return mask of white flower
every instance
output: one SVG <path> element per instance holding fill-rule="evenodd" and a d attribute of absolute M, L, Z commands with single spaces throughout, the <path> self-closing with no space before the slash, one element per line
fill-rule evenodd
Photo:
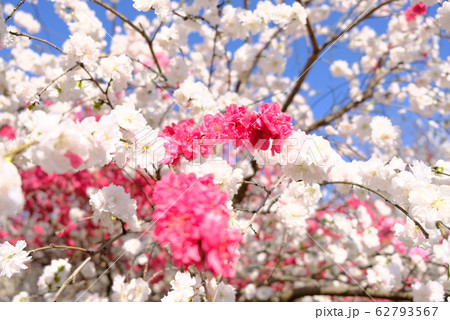
<path fill-rule="evenodd" d="M 99 122 L 93 117 L 86 117 L 80 124 L 80 130 L 86 133 L 90 143 L 89 156 L 84 167 L 89 168 L 96 166 L 104 166 L 111 162 L 113 155 L 120 147 L 120 139 L 122 138 L 122 134 L 114 116 L 112 115 L 101 116 Z"/>
<path fill-rule="evenodd" d="M 139 239 L 131 238 L 123 242 L 122 248 L 126 251 L 127 254 L 134 257 L 143 251 L 144 245 Z"/>
<path fill-rule="evenodd" d="M 281 153 L 276 156 L 277 163 L 281 163 L 283 172 L 294 180 L 302 180 L 306 183 L 310 183 L 323 180 L 326 176 L 329 169 L 336 161 L 339 157 L 331 147 L 330 143 L 320 136 L 312 135 L 308 135 L 304 132 L 299 130 L 293 132 L 291 136 L 286 140 Z M 262 159 L 264 166 L 274 159 L 268 161 L 264 159 L 264 155 L 267 157 L 270 152 L 258 152 L 256 159 L 260 163 Z"/>
<path fill-rule="evenodd" d="M 436 18 L 439 23 L 443 29 L 444 29 L 448 32 L 450 32 L 450 1 L 445 1 L 441 7 L 437 10 L 437 13 Z"/>
<path fill-rule="evenodd" d="M 131 151 L 132 152 L 131 156 L 134 163 L 142 168 L 147 170 L 150 174 L 154 174 L 160 163 L 165 159 L 166 153 L 165 145 L 167 142 L 163 137 L 159 137 L 159 133 L 157 130 L 153 130 L 148 126 L 143 129 L 134 137 L 135 141 Z"/>
<path fill-rule="evenodd" d="M 0 152 L 0 205 L 0 225 L 3 220 L 16 214 L 21 211 L 24 204 L 24 198 L 22 190 L 22 183 L 21 178 L 17 169 L 13 164 L 9 162 L 4 160 L 2 155 Z"/>
<path fill-rule="evenodd" d="M 41 166 L 47 174 L 73 172 L 83 169 L 88 158 L 91 145 L 88 132 L 84 131 L 85 127 L 80 126 L 80 123 L 76 122 L 71 119 L 66 119 L 59 123 L 61 116 L 54 114 L 47 114 L 41 111 L 37 111 L 30 114 L 31 120 L 29 126 L 31 132 L 31 136 L 39 143 L 30 148 L 31 158 L 34 164 Z"/>
<path fill-rule="evenodd" d="M 99 293 L 92 293 L 84 291 L 82 291 L 77 294 L 77 298 L 76 301 L 85 302 L 108 302 L 108 299 L 109 298 L 100 296 Z"/>
<path fill-rule="evenodd" d="M 289 184 L 288 188 L 285 189 L 278 200 L 278 205 L 277 214 L 283 224 L 291 231 L 298 231 L 298 228 L 306 228 L 306 220 L 315 214 L 316 203 L 319 201 L 322 195 L 318 184 L 306 184 L 302 181 L 300 182 L 293 182 Z"/>
<path fill-rule="evenodd" d="M 125 283 L 125 277 L 117 274 L 114 278 L 112 289 L 113 290 L 112 299 L 113 301 L 126 302 L 143 302 L 147 300 L 151 292 L 151 290 L 147 282 L 142 279 L 143 278 L 132 279 L 129 284 Z"/>
<path fill-rule="evenodd" d="M 342 264 L 347 260 L 348 256 L 348 250 L 339 246 L 340 245 L 330 244 L 332 245 L 328 246 L 328 250 L 330 254 L 333 259 L 333 262 L 338 264 Z"/>
<path fill-rule="evenodd" d="M 133 69 L 131 61 L 125 54 L 118 56 L 112 56 L 102 59 L 100 63 L 100 68 L 103 74 L 107 81 L 109 81 L 109 79 L 113 80 L 112 85 L 115 91 L 121 91 L 127 88 L 127 83 L 131 78 Z"/>
<path fill-rule="evenodd" d="M 25 269 L 29 268 L 23 263 L 30 261 L 32 257 L 29 257 L 27 252 L 22 250 L 27 246 L 26 241 L 18 240 L 15 246 L 11 245 L 8 241 L 0 245 L 0 276 L 6 276 L 9 278 L 15 273 L 20 273 L 20 269 Z"/>
<path fill-rule="evenodd" d="M 71 269 L 72 265 L 68 261 L 68 259 L 55 259 L 51 261 L 51 264 L 46 266 L 43 271 L 43 274 L 39 277 L 37 285 L 40 293 L 44 293 L 53 292 L 57 290 L 63 283 L 67 278 Z"/>
<path fill-rule="evenodd" d="M 4 21 L 3 14 L 4 11 L 3 10 L 2 4 L 0 4 L 0 50 L 4 48 L 8 48 L 11 47 L 13 41 L 12 38 L 11 34 L 8 32 L 7 27 Z"/>
<path fill-rule="evenodd" d="M 273 290 L 271 287 L 267 286 L 262 286 L 256 289 L 256 296 L 258 300 L 265 301 L 269 300 L 272 296 L 273 294 Z"/>
<path fill-rule="evenodd" d="M 128 193 L 126 193 L 123 187 L 112 184 L 92 194 L 91 194 L 89 203 L 94 210 L 93 218 L 97 220 L 100 220 L 103 226 L 107 228 L 109 232 L 114 232 L 114 225 L 112 222 L 113 217 L 117 218 L 128 224 L 129 229 L 133 231 L 140 231 L 140 226 L 136 214 L 137 205 L 136 200 L 132 199 Z"/>
<path fill-rule="evenodd" d="M 378 230 L 374 227 L 372 227 L 364 231 L 363 236 L 363 242 L 366 246 L 366 247 L 370 249 L 374 249 L 380 245 L 380 241 L 378 235 Z"/>
<path fill-rule="evenodd" d="M 224 160 L 219 157 L 214 159 L 211 159 L 200 165 L 190 164 L 186 164 L 185 172 L 190 173 L 195 173 L 197 177 L 198 177 L 213 173 L 214 177 L 213 182 L 219 185 L 220 189 L 228 193 L 230 199 L 236 194 L 241 181 L 243 180 L 243 173 L 242 169 L 238 168 L 234 169 Z"/>
<path fill-rule="evenodd" d="M 415 223 L 409 219 L 407 219 L 404 225 L 397 223 L 394 225 L 395 237 L 402 241 L 405 246 L 410 247 L 416 247 L 427 248 L 431 245 L 439 241 L 439 232 L 437 228 L 431 229 L 425 229 L 429 234 L 429 238 L 427 239 L 419 227 L 415 225 Z"/>
<path fill-rule="evenodd" d="M 195 294 L 193 286 L 195 286 L 196 282 L 195 278 L 191 277 L 189 272 L 187 271 L 182 273 L 178 271 L 175 276 L 175 279 L 170 282 L 172 289 L 161 301 L 164 302 L 187 302 Z"/>
<path fill-rule="evenodd" d="M 70 65 L 74 65 L 75 63 L 80 62 L 86 65 L 91 67 L 95 66 L 100 55 L 100 51 L 99 42 L 93 39 L 92 37 L 78 33 L 74 33 L 76 34 L 71 35 L 69 40 L 66 41 L 63 46 L 63 50 L 67 55 L 67 60 Z"/>
<path fill-rule="evenodd" d="M 300 23 L 304 25 L 306 24 L 307 14 L 307 13 L 304 7 L 297 2 L 293 2 L 292 7 L 295 19 L 301 22 Z"/>
<path fill-rule="evenodd" d="M 134 3 L 133 6 L 136 10 L 141 11 L 149 11 L 152 7 L 156 1 L 154 0 L 133 0 Z"/>
<path fill-rule="evenodd" d="M 190 78 L 186 79 L 174 93 L 174 98 L 179 106 L 184 110 L 189 110 L 189 114 L 192 115 L 197 122 L 201 120 L 205 114 L 213 114 L 218 111 L 217 104 L 214 99 L 212 95 L 208 89 L 203 83 L 199 82 L 195 82 Z"/>
<path fill-rule="evenodd" d="M 21 292 L 13 297 L 12 302 L 28 302 L 30 301 L 30 297 L 28 293 L 29 292 L 22 291 Z"/>
<path fill-rule="evenodd" d="M 84 267 L 81 271 L 81 274 L 86 278 L 94 278 L 96 275 L 96 271 L 95 264 L 91 261 L 89 261 Z"/>
<path fill-rule="evenodd" d="M 337 60 L 332 63 L 330 70 L 331 74 L 335 77 L 344 77 L 348 79 L 349 79 L 353 76 L 353 72 L 352 71 L 349 67 L 347 61 L 341 60 Z"/>
<path fill-rule="evenodd" d="M 136 110 L 133 104 L 124 104 L 122 105 L 117 105 L 111 113 L 111 114 L 115 116 L 116 120 L 120 127 L 130 132 L 134 133 L 138 133 L 146 127 L 147 123 L 140 110 Z"/>
<path fill-rule="evenodd" d="M 170 0 L 133 0 L 134 3 L 133 6 L 136 10 L 141 11 L 149 11 L 153 7 L 158 17 L 161 21 L 165 21 L 168 17 L 171 12 L 171 4 Z"/>
<path fill-rule="evenodd" d="M 377 263 L 374 267 L 367 269 L 367 280 L 369 285 L 377 285 L 382 288 L 387 290 L 391 290 L 401 285 L 403 265 L 400 256 L 397 254 L 393 254 L 389 260 L 383 256 L 376 256 Z"/>
<path fill-rule="evenodd" d="M 409 194 L 409 200 L 411 204 L 411 207 L 416 207 L 417 212 L 419 213 L 422 212 L 429 220 L 433 215 L 436 220 L 442 220 L 446 224 L 450 223 L 450 186 L 444 185 L 439 186 L 430 184 L 425 186 L 418 186 L 412 189 Z M 433 224 L 437 221 L 432 221 Z"/>
<path fill-rule="evenodd" d="M 429 281 L 425 284 L 419 282 L 415 283 L 412 287 L 413 291 L 413 302 L 439 302 L 444 301 L 444 294 L 445 294 L 443 286 L 439 282 L 435 281 Z"/>
<path fill-rule="evenodd" d="M 391 121 L 386 117 L 380 116 L 376 116 L 371 120 L 370 126 L 372 130 L 371 135 L 371 141 L 374 146 L 381 148 L 386 151 L 395 149 L 401 142 L 400 133 L 398 126 L 393 126 Z"/>
<path fill-rule="evenodd" d="M 234 302 L 236 299 L 236 294 L 235 289 L 231 285 L 220 282 L 218 286 L 216 279 L 213 278 L 206 281 L 207 301 L 212 302 Z M 199 292 L 201 294 L 205 292 L 203 286 Z"/>

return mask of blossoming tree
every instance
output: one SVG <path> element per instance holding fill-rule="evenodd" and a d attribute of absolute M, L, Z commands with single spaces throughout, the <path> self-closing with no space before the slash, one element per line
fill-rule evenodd
<path fill-rule="evenodd" d="M 165 0 L 104 1 L 52 0 L 55 13 L 66 23 L 70 36 L 58 44 L 41 35 L 42 19 L 31 10 L 38 0 L 22 1 L 0 5 L 0 46 L 2 55 L 0 68 L 0 275 L 1 299 L 12 301 L 352 301 L 356 300 L 445 301 L 450 294 L 450 143 L 448 135 L 450 72 L 449 46 L 450 0 L 364 0 L 230 1 L 214 0 L 173 1 Z"/>

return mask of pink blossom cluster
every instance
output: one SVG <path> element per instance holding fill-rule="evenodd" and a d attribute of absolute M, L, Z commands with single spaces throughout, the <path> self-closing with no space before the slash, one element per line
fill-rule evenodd
<path fill-rule="evenodd" d="M 21 172 L 23 190 L 26 197 L 25 210 L 35 222 L 33 239 L 29 239 L 37 245 L 42 245 L 44 240 L 42 236 L 44 232 L 43 227 L 49 228 L 48 223 L 52 224 L 56 231 L 64 231 L 57 233 L 58 237 L 63 238 L 71 245 L 75 244 L 73 239 L 77 237 L 73 234 L 86 229 L 88 237 L 97 236 L 97 227 L 89 219 L 77 224 L 69 214 L 71 209 L 77 208 L 88 211 L 90 210 L 88 192 L 90 188 L 102 188 L 112 183 L 123 186 L 126 191 L 137 201 L 137 215 L 141 218 L 152 208 L 149 200 L 151 196 L 153 181 L 149 179 L 145 179 L 138 175 L 132 180 L 124 176 L 121 169 L 113 165 L 109 165 L 94 173 L 87 170 L 83 170 L 76 173 L 56 174 L 47 174 L 39 167 L 26 171 Z M 19 226 L 22 220 L 18 215 L 16 221 Z"/>
<path fill-rule="evenodd" d="M 168 154 L 173 154 L 173 146 L 175 143 L 179 155 L 183 155 L 188 160 L 194 160 L 198 149 L 202 156 L 206 157 L 213 153 L 212 146 L 218 143 L 223 143 L 225 139 L 234 141 L 236 148 L 243 145 L 260 150 L 266 150 L 271 149 L 272 153 L 280 153 L 284 140 L 290 136 L 293 130 L 291 122 L 291 116 L 282 112 L 278 103 L 267 103 L 259 106 L 259 112 L 250 111 L 246 106 L 238 106 L 233 104 L 226 107 L 226 112 L 222 114 L 218 113 L 214 115 L 209 114 L 204 117 L 204 121 L 200 127 L 196 127 L 194 119 L 184 120 L 170 126 L 165 127 L 161 135 L 162 136 L 171 138 L 174 143 L 170 144 L 166 147 Z M 173 163 L 178 164 L 179 157 L 173 157 Z M 271 146 L 271 140 L 277 141 Z"/>
<path fill-rule="evenodd" d="M 0 141 L 2 136 L 3 137 L 7 140 L 14 140 L 16 131 L 13 126 L 7 125 L 2 126 L 4 127 L 0 127 Z"/>
<path fill-rule="evenodd" d="M 415 5 L 408 8 L 405 12 L 405 17 L 407 21 L 414 21 L 418 15 L 426 15 L 427 13 L 427 6 L 422 2 L 420 2 Z"/>
<path fill-rule="evenodd" d="M 282 112 L 278 103 L 267 103 L 259 106 L 259 112 L 250 111 L 246 106 L 238 106 L 233 104 L 227 107 L 225 113 L 205 116 L 205 120 L 202 126 L 202 131 L 207 139 L 233 139 L 238 147 L 246 143 L 244 141 L 249 141 L 254 148 L 260 150 L 268 150 L 270 146 L 270 140 L 278 140 L 271 148 L 272 152 L 280 153 L 283 141 L 291 135 L 292 131 L 291 116 Z"/>
<path fill-rule="evenodd" d="M 181 155 L 185 157 L 188 160 L 194 160 L 197 151 L 196 148 L 200 148 L 201 154 L 205 157 L 209 156 L 212 152 L 212 147 L 200 146 L 200 142 L 202 138 L 202 134 L 200 130 L 193 119 L 183 120 L 175 124 L 175 123 L 170 126 L 166 126 L 160 135 L 163 137 L 168 138 L 169 142 L 165 145 L 166 151 L 166 162 L 176 165 L 179 161 Z"/>
<path fill-rule="evenodd" d="M 235 277 L 236 261 L 240 255 L 237 249 L 243 237 L 238 229 L 229 227 L 229 210 L 226 204 L 228 198 L 225 192 L 221 191 L 217 185 L 213 183 L 213 175 L 208 175 L 198 178 L 193 174 L 181 174 L 167 173 L 161 180 L 156 183 L 153 198 L 155 205 L 155 210 L 152 216 L 155 223 L 153 234 L 156 241 L 163 245 L 169 243 L 175 266 L 187 267 L 194 265 L 200 270 L 209 270 L 215 275 L 222 275 L 226 277 Z"/>

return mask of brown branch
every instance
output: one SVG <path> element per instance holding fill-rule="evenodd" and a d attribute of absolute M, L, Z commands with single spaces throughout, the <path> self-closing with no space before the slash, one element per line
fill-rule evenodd
<path fill-rule="evenodd" d="M 307 296 L 322 295 L 326 296 L 347 297 L 364 297 L 371 298 L 384 299 L 396 301 L 413 301 L 412 293 L 408 292 L 395 292 L 379 291 L 368 288 L 369 289 L 363 289 L 358 287 L 348 288 L 342 288 L 330 286 L 331 287 L 323 286 L 325 287 L 313 286 L 307 286 L 295 289 L 281 296 L 281 301 L 293 301 L 300 298 Z"/>
<path fill-rule="evenodd" d="M 244 198 L 246 194 L 248 188 L 248 184 L 246 183 L 242 183 L 238 190 L 238 191 L 234 196 L 232 200 L 233 204 L 234 205 L 241 202 Z M 259 169 L 259 168 L 256 161 L 252 159 L 251 164 L 254 173 L 249 176 L 244 178 L 244 181 L 251 181 L 256 174 Z"/>
<path fill-rule="evenodd" d="M 24 37 L 41 42 L 46 44 L 50 46 L 64 54 L 66 53 L 62 50 L 62 49 L 50 42 L 46 40 L 39 38 L 26 34 L 20 32 L 16 32 L 10 31 L 9 32 L 11 35 Z"/>
<path fill-rule="evenodd" d="M 320 51 L 320 49 L 318 45 L 317 40 L 314 33 L 313 29 L 310 22 L 308 18 L 306 18 L 306 25 L 309 37 L 311 41 L 313 48 L 313 52 L 317 52 L 316 53 Z M 303 6 L 303 1 L 301 0 L 297 0 L 298 3 Z"/>
<path fill-rule="evenodd" d="M 353 100 L 349 102 L 346 106 L 335 112 L 318 120 L 315 122 L 304 131 L 307 133 L 309 133 L 321 127 L 329 124 L 343 115 L 359 106 L 364 102 L 369 99 L 373 96 L 375 87 L 386 77 L 386 75 L 398 67 L 398 66 L 388 70 L 387 74 L 383 74 L 379 76 L 371 78 L 369 85 L 367 86 L 362 95 L 361 99 L 357 100 Z M 383 62 L 384 58 L 380 58 L 379 65 Z"/>
<path fill-rule="evenodd" d="M 36 252 L 48 250 L 53 249 L 75 250 L 91 254 L 93 253 L 92 251 L 84 248 L 71 246 L 61 245 L 50 244 L 50 245 L 43 247 L 38 248 L 28 251 L 28 253 L 32 254 Z"/>
<path fill-rule="evenodd" d="M 65 289 L 75 278 L 92 258 L 92 256 L 90 256 L 84 260 L 73 273 L 69 276 L 56 293 L 54 297 L 53 297 L 51 301 L 55 303 Z"/>
<path fill-rule="evenodd" d="M 264 188 L 264 189 L 267 194 L 265 198 L 260 206 L 255 212 L 251 218 L 247 226 L 243 231 L 242 233 L 244 234 L 251 228 L 254 221 L 258 215 L 262 212 L 267 201 L 271 196 L 271 195 L 276 189 L 280 183 L 281 183 L 285 176 L 284 175 L 280 177 L 279 178 L 272 188 L 269 190 L 266 188 Z M 253 177 L 252 180 L 254 180 Z"/>
<path fill-rule="evenodd" d="M 111 109 L 115 108 L 114 107 L 108 96 L 108 91 L 110 84 L 111 80 L 108 84 L 106 90 L 103 89 L 98 81 L 93 77 L 89 71 L 84 65 L 83 63 L 79 62 L 78 63 L 78 64 L 88 75 L 90 79 L 102 93 L 105 96 L 106 100 L 102 99 L 102 100 L 108 104 Z"/>
<path fill-rule="evenodd" d="M 66 70 L 55 78 L 38 93 L 39 99 L 43 93 L 53 84 L 62 77 L 68 73 L 72 71 L 77 67 L 80 65 L 78 63 Z"/>
<path fill-rule="evenodd" d="M 352 182 L 344 181 L 327 181 L 320 183 L 320 185 L 339 184 L 349 185 L 358 187 L 366 190 L 370 192 L 375 194 L 393 206 L 398 209 L 414 222 L 415 225 L 420 229 L 423 234 L 427 239 L 429 238 L 429 234 L 419 222 L 409 214 L 409 212 L 399 205 L 394 203 L 386 197 L 380 193 L 376 191 L 361 184 Z"/>
<path fill-rule="evenodd" d="M 298 78 L 295 82 L 295 85 L 289 94 L 287 98 L 282 107 L 282 111 L 285 112 L 294 99 L 294 98 L 300 89 L 310 70 L 315 62 L 322 56 L 326 53 L 326 49 L 331 46 L 340 39 L 343 35 L 351 30 L 373 14 L 376 10 L 396 0 L 388 0 L 382 3 L 370 10 L 365 14 L 358 18 L 356 18 L 354 22 L 352 22 L 350 26 L 340 33 L 332 37 L 321 46 L 317 52 L 315 49 L 308 59 L 305 65 Z"/>
<path fill-rule="evenodd" d="M 208 80 L 208 84 L 207 86 L 209 90 L 211 86 L 211 84 L 212 76 L 214 71 L 213 67 L 216 54 L 217 44 L 217 39 L 219 35 L 218 26 L 216 26 L 216 29 L 214 39 L 213 50 L 211 59 L 210 64 L 210 68 Z"/>
<path fill-rule="evenodd" d="M 16 6 L 13 10 L 9 15 L 9 16 L 6 17 L 4 21 L 5 23 L 10 19 L 11 19 L 13 15 L 26 0 L 21 0 Z"/>
<path fill-rule="evenodd" d="M 160 76 L 167 80 L 165 75 L 162 72 L 162 70 L 153 48 L 153 42 L 146 33 L 141 24 L 140 27 L 139 27 L 132 23 L 129 19 L 114 8 L 100 0 L 89 0 L 89 1 L 97 4 L 113 14 L 123 21 L 124 23 L 128 25 L 138 33 L 144 38 L 148 45 L 153 59 L 158 69 L 159 73 Z"/>
<path fill-rule="evenodd" d="M 252 72 L 261 58 L 264 51 L 268 48 L 270 44 L 279 34 L 283 29 L 282 28 L 278 28 L 271 37 L 260 50 L 256 55 L 249 70 L 244 74 L 244 78 L 243 81 L 239 80 L 238 81 L 235 88 L 235 92 L 238 93 L 240 88 L 243 83 L 245 84 L 250 76 Z"/>

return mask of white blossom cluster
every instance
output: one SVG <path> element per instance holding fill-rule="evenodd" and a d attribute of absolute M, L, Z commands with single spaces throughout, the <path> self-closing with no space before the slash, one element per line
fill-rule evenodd
<path fill-rule="evenodd" d="M 137 217 L 136 212 L 137 207 L 136 200 L 132 199 L 128 193 L 126 193 L 123 187 L 112 184 L 101 189 L 96 192 L 91 194 L 89 202 L 94 210 L 93 218 L 97 221 L 101 222 L 101 225 L 107 229 L 112 234 L 114 230 L 114 226 L 113 219 L 118 219 L 127 224 L 131 231 L 140 231 L 140 224 Z"/>
<path fill-rule="evenodd" d="M 132 279 L 129 283 L 125 283 L 125 277 L 119 275 L 114 276 L 114 280 L 112 288 L 113 292 L 112 297 L 112 301 L 125 302 L 142 302 L 147 300 L 151 292 L 151 290 L 147 282 L 140 278 L 136 279 Z"/>
<path fill-rule="evenodd" d="M 44 294 L 44 297 L 49 301 L 63 284 L 70 274 L 72 266 L 67 259 L 55 259 L 51 261 L 50 265 L 45 266 L 42 274 L 39 278 L 37 283 L 38 289 L 40 294 Z"/>
<path fill-rule="evenodd" d="M 191 276 L 189 272 L 185 272 L 177 272 L 174 279 L 170 283 L 172 290 L 160 301 L 165 302 L 185 302 L 192 301 L 199 302 L 203 301 L 228 302 L 234 302 L 236 298 L 236 294 L 234 289 L 231 285 L 220 282 L 218 283 L 214 278 L 206 280 L 203 285 L 201 279 L 197 279 Z"/>

